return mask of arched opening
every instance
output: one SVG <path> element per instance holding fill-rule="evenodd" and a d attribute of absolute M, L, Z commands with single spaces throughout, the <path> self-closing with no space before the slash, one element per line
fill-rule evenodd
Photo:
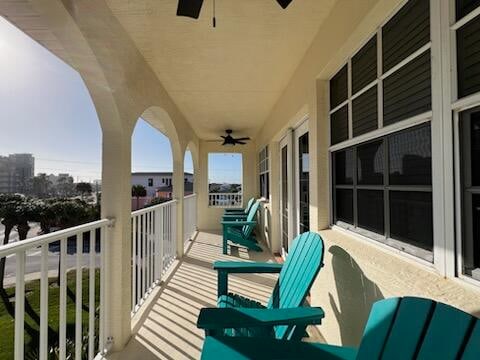
<path fill-rule="evenodd" d="M 150 123 L 141 117 L 137 122 L 132 135 L 132 210 L 136 210 L 169 201 L 173 198 L 173 157 L 170 139 Z"/>
<path fill-rule="evenodd" d="M 3 332 L 0 342 L 0 358 L 14 358 L 14 344 L 22 339 L 21 347 L 25 358 L 36 358 L 39 354 L 58 353 L 62 336 L 62 327 L 70 329 L 64 332 L 64 343 L 73 343 L 81 335 L 76 328 L 77 321 L 75 304 L 80 304 L 86 317 L 95 313 L 100 301 L 81 301 L 77 291 L 79 284 L 99 275 L 100 253 L 100 227 L 77 228 L 76 234 L 70 235 L 67 229 L 97 220 L 100 216 L 102 133 L 94 105 L 84 82 L 78 72 L 0 16 L 0 83 L 0 106 L 2 110 L 0 140 L 0 240 L 2 245 L 16 246 L 26 239 L 45 234 L 42 247 L 37 243 L 0 259 L 0 326 Z M 20 333 L 15 325 L 19 319 L 11 302 L 13 293 L 17 295 L 16 302 L 24 301 L 24 319 Z M 40 320 L 44 315 L 48 312 L 48 339 L 40 347 Z M 100 293 L 98 281 L 88 288 L 91 293 Z M 91 273 L 77 270 L 88 267 L 88 258 L 92 259 Z M 65 357 L 73 357 L 72 349 L 67 349 Z M 90 329 L 98 335 L 98 324 Z M 54 233 L 65 229 L 57 239 Z"/>

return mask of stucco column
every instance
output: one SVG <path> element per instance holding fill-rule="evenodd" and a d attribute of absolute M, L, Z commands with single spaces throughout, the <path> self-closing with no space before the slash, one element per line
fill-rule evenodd
<path fill-rule="evenodd" d="M 177 159 L 174 158 L 173 165 L 173 196 L 177 201 L 176 231 L 177 251 L 177 257 L 180 258 L 183 256 L 184 252 L 184 226 L 183 228 L 184 220 L 183 206 L 184 200 L 184 159 L 180 157 Z"/>
<path fill-rule="evenodd" d="M 101 205 L 102 218 L 115 218 L 115 225 L 106 232 L 106 267 L 108 271 L 106 281 L 106 314 L 105 335 L 113 337 L 112 351 L 119 351 L 126 345 L 131 333 L 130 313 L 131 307 L 131 245 L 130 228 L 131 206 L 131 135 L 119 131 L 103 131 L 102 182 L 102 194 Z"/>

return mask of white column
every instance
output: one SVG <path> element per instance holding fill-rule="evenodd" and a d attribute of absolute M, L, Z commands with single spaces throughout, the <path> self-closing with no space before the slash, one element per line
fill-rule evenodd
<path fill-rule="evenodd" d="M 183 234 L 184 230 L 183 226 L 184 218 L 183 210 L 184 194 L 184 161 L 183 156 L 178 156 L 177 160 L 174 155 L 173 174 L 173 197 L 177 200 L 176 213 L 176 248 L 177 257 L 180 258 L 184 255 L 184 239 Z"/>
<path fill-rule="evenodd" d="M 103 130 L 102 195 L 101 204 L 102 218 L 115 218 L 115 226 L 105 231 L 107 248 L 106 259 L 106 266 L 108 270 L 108 276 L 106 280 L 106 304 L 105 313 L 107 321 L 105 325 L 105 334 L 107 338 L 112 337 L 112 351 L 120 350 L 126 345 L 131 333 L 130 313 L 131 307 L 131 239 L 130 235 L 131 201 L 131 137 L 130 133 L 118 131 L 109 131 Z"/>

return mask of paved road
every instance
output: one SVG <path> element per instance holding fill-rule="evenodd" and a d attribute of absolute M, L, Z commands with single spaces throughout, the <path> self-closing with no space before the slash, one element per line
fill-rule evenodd
<path fill-rule="evenodd" d="M 38 279 L 40 276 L 41 260 L 41 252 L 39 248 L 27 251 L 26 258 L 26 280 Z M 50 277 L 54 277 L 58 276 L 58 272 L 59 250 L 58 246 L 51 245 L 49 248 L 48 264 L 49 274 Z M 14 253 L 13 255 L 8 256 L 6 261 L 5 282 L 6 287 L 15 283 L 16 262 Z M 66 262 L 66 268 L 71 269 L 76 267 L 76 242 L 68 242 Z M 32 229 L 29 231 L 28 238 L 36 236 L 39 230 L 38 224 L 31 224 Z M 82 265 L 87 266 L 89 262 L 88 247 L 84 247 L 84 252 L 87 253 L 82 256 Z M 10 237 L 10 242 L 18 241 L 18 234 L 13 231 Z M 0 231 L 0 238 L 3 244 L 4 230 L 4 226 L 1 224 Z M 100 257 L 98 253 L 96 253 L 96 266 L 99 266 L 100 262 Z"/>

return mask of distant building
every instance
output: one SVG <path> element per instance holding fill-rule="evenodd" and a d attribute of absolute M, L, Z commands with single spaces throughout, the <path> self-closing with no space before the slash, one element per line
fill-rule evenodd
<path fill-rule="evenodd" d="M 8 156 L 0 156 L 0 193 L 26 193 L 30 187 L 34 174 L 34 158 L 32 154 L 11 154 Z"/>
<path fill-rule="evenodd" d="M 172 197 L 173 181 L 173 172 L 133 172 L 132 175 L 132 185 L 140 185 L 144 186 L 147 191 L 147 197 L 159 197 L 170 198 Z M 187 189 L 190 189 L 190 195 L 193 191 L 193 187 L 194 175 L 191 173 L 185 173 L 184 184 L 185 182 L 185 195 L 187 195 Z M 169 195 L 170 196 L 162 196 L 156 194 Z"/>

